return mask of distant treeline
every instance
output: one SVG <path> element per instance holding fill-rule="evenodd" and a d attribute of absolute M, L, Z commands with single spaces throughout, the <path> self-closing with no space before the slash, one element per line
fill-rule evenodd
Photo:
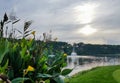
<path fill-rule="evenodd" d="M 114 54 L 115 55 L 120 55 L 120 45 L 107 45 L 93 44 L 87 44 L 83 43 L 79 42 L 81 43 L 76 43 L 74 44 L 75 50 L 75 52 L 79 55 L 92 55 L 99 56 L 104 55 L 104 54 L 109 56 L 110 54 L 110 56 Z M 70 55 L 73 49 L 73 46 L 70 44 L 66 42 L 65 42 L 50 41 L 43 44 L 45 44 L 44 47 L 48 49 L 49 49 L 49 54 L 55 54 L 57 52 L 64 52 L 68 54 L 69 55 Z M 38 44 L 43 43 L 43 42 L 44 41 L 37 40 L 36 43 Z M 16 40 L 15 38 L 15 42 L 19 42 L 19 39 Z M 13 41 L 13 39 L 9 39 L 7 40 Z M 39 44 L 38 46 L 40 46 Z"/>
<path fill-rule="evenodd" d="M 91 44 L 78 43 L 74 44 L 76 53 L 79 55 L 98 55 L 98 56 L 102 54 L 108 54 L 106 55 L 113 54 L 120 54 L 120 45 L 106 45 L 92 44 Z M 65 42 L 48 42 L 46 46 L 48 49 L 51 45 L 51 48 L 53 48 L 53 53 L 57 51 L 62 51 L 68 54 L 69 56 L 71 54 L 73 47 L 72 45 Z"/>

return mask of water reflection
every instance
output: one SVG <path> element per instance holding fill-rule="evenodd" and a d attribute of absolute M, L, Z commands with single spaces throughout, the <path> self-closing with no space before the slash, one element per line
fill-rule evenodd
<path fill-rule="evenodd" d="M 70 73 L 70 76 L 80 71 L 81 71 L 93 68 L 99 66 L 115 65 L 119 65 L 120 63 L 120 56 L 98 56 L 100 57 L 92 56 L 81 56 L 75 55 L 77 56 L 68 56 L 67 59 L 67 67 L 70 68 L 74 68 L 73 72 Z"/>

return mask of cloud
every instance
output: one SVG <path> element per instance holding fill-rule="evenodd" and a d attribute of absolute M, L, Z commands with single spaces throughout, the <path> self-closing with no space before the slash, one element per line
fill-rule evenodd
<path fill-rule="evenodd" d="M 53 32 L 53 36 L 55 37 L 57 36 L 59 40 L 63 41 L 72 42 L 78 42 L 95 43 L 116 44 L 120 44 L 120 41 L 118 35 L 120 35 L 119 29 L 120 25 L 120 18 L 119 20 L 120 14 L 120 10 L 119 12 L 120 7 L 119 2 L 120 4 L 120 0 L 97 0 L 23 0 L 1 0 L 0 7 L 0 17 L 1 19 L 4 13 L 5 12 L 10 13 L 12 9 L 14 9 L 16 13 L 17 17 L 21 18 L 21 22 L 17 23 L 15 26 L 15 28 L 22 30 L 21 26 L 23 26 L 24 21 L 28 20 L 32 20 L 34 21 L 32 26 L 30 27 L 35 30 L 36 30 L 37 36 L 38 38 L 43 32 L 47 32 L 51 29 Z M 87 23 L 83 24 L 79 22 L 76 22 L 76 19 L 79 18 L 74 11 L 74 8 L 78 6 L 82 6 L 85 4 L 97 4 L 97 8 L 96 6 L 95 11 L 94 17 L 90 23 Z M 97 29 L 98 31 L 97 33 L 89 36 L 85 36 L 81 34 L 76 33 L 78 29 L 82 28 L 87 25 L 91 25 L 92 27 Z M 84 14 L 82 12 L 78 14 Z"/>

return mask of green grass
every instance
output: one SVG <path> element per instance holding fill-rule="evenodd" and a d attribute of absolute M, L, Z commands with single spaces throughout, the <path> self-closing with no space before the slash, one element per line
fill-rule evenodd
<path fill-rule="evenodd" d="M 71 78 L 69 79 L 65 79 L 67 80 L 66 83 L 120 83 L 120 66 L 106 66 L 102 67 L 98 67 L 87 71 L 81 72 L 75 75 Z"/>
<path fill-rule="evenodd" d="M 113 75 L 114 79 L 119 83 L 120 83 L 120 69 L 119 69 L 115 71 L 114 70 Z"/>

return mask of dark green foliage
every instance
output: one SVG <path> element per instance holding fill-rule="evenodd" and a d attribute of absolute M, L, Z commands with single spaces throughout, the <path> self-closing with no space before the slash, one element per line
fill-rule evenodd
<path fill-rule="evenodd" d="M 18 77 L 20 78 L 16 78 L 12 80 L 12 83 L 22 83 L 22 81 L 25 81 L 30 79 L 28 78 L 24 78 Z"/>
<path fill-rule="evenodd" d="M 120 50 L 119 52 L 120 48 L 120 45 L 102 45 L 92 44 L 88 44 L 78 43 L 77 46 L 79 47 L 76 47 L 76 52 L 80 55 L 81 54 L 86 55 L 84 54 L 89 55 L 94 55 L 99 56 L 99 54 L 120 54 Z"/>
<path fill-rule="evenodd" d="M 67 75 L 73 70 L 71 69 L 65 69 L 60 73 L 63 75 Z"/>
<path fill-rule="evenodd" d="M 62 68 L 66 66 L 66 61 L 65 63 L 66 56 L 62 56 L 64 55 L 64 53 L 60 51 L 61 52 L 56 52 L 55 55 L 50 55 L 53 49 L 48 47 L 47 49 L 46 47 L 46 43 L 44 42 L 37 42 L 33 40 L 35 39 L 29 40 L 27 40 L 23 38 L 23 39 L 20 40 L 16 42 L 9 41 L 5 39 L 0 39 L 2 40 L 1 43 L 0 49 L 3 49 L 1 50 L 0 51 L 0 60 L 1 72 L 3 73 L 2 69 L 5 69 L 6 67 L 6 72 L 4 72 L 9 78 L 9 80 L 13 80 L 13 82 L 19 81 L 18 82 L 23 81 L 25 80 L 21 80 L 25 78 L 30 78 L 24 83 L 27 83 L 29 79 L 29 83 L 34 83 L 36 81 L 41 81 L 41 78 L 44 81 L 49 80 L 50 82 L 54 81 L 56 83 L 62 83 L 64 82 L 61 76 L 59 75 L 65 76 L 71 72 L 73 70 L 67 69 L 62 70 Z M 29 65 L 30 66 L 35 69 L 33 70 L 28 70 Z"/>
<path fill-rule="evenodd" d="M 52 42 L 47 42 L 46 44 L 46 48 L 50 48 L 51 45 L 53 50 L 51 51 L 54 53 L 58 51 L 64 52 L 68 54 L 71 54 L 72 50 L 72 46 L 69 44 L 65 42 L 56 42 L 52 41 L 54 42 L 50 41 Z"/>
<path fill-rule="evenodd" d="M 8 52 L 9 51 L 9 42 L 7 40 L 0 39 L 0 47 L 1 49 L 0 49 L 0 62 L 2 65 L 5 65 L 5 61 L 7 61 L 7 60 L 4 60 L 4 56 L 8 56 L 6 55 Z M 2 63 L 2 62 L 4 62 Z M 4 61 L 3 60 L 4 60 Z M 3 63 L 4 63 L 4 64 Z"/>
<path fill-rule="evenodd" d="M 76 51 L 78 55 L 87 55 L 102 56 L 103 55 L 104 57 L 105 53 L 107 57 L 107 55 L 110 56 L 108 55 L 112 56 L 110 55 L 114 56 L 111 54 L 117 54 L 115 55 L 120 54 L 120 45 L 106 45 L 92 44 L 77 43 L 75 45 L 75 51 Z M 58 51 L 56 50 L 63 51 L 69 55 L 71 54 L 73 48 L 72 45 L 69 44 L 65 42 L 48 42 L 46 46 L 47 48 L 51 45 L 52 45 L 53 51 L 54 52 Z"/>

